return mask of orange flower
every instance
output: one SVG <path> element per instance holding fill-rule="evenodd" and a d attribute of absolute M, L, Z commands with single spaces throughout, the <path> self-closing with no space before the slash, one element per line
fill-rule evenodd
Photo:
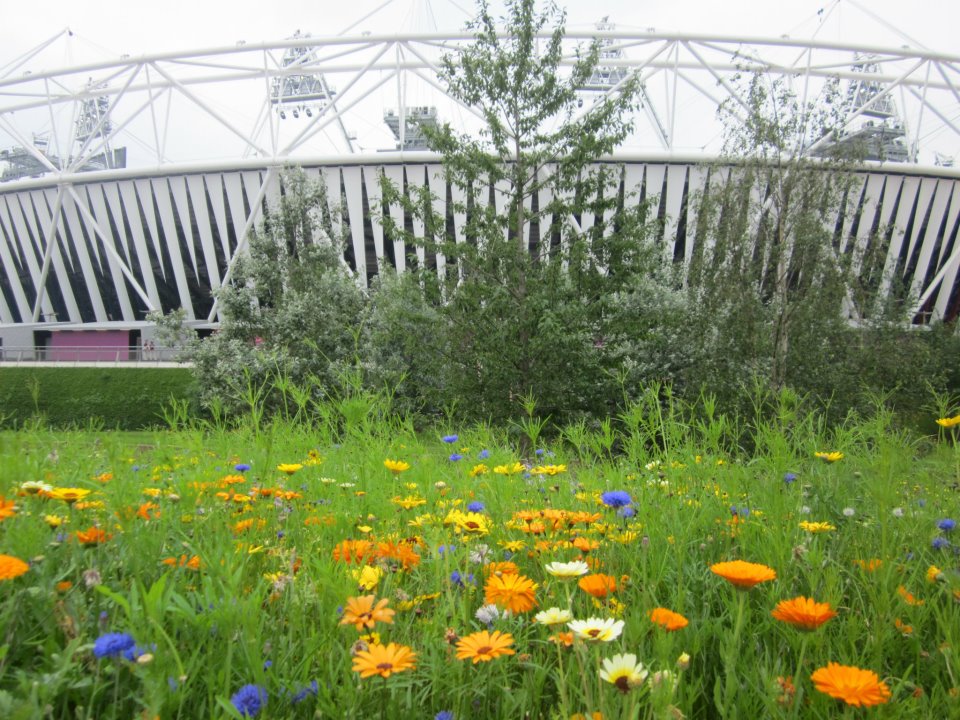
<path fill-rule="evenodd" d="M 58 593 L 64 593 L 71 589 L 74 584 L 70 581 L 61 581 L 56 584 L 55 588 Z"/>
<path fill-rule="evenodd" d="M 740 560 L 722 562 L 712 565 L 710 569 L 715 574 L 725 579 L 739 588 L 748 589 L 759 583 L 776 579 L 776 572 L 771 568 L 762 564 L 752 563 Z"/>
<path fill-rule="evenodd" d="M 416 653 L 409 647 L 390 642 L 387 646 L 375 643 L 368 646 L 367 650 L 358 651 L 353 659 L 353 671 L 359 672 L 362 679 L 378 675 L 384 678 L 389 678 L 391 674 L 414 669 L 416 665 Z"/>
<path fill-rule="evenodd" d="M 25 573 L 29 570 L 29 565 L 25 562 L 15 557 L 7 555 L 0 555 L 0 581 L 13 579 Z"/>
<path fill-rule="evenodd" d="M 332 556 L 335 561 L 339 561 L 349 564 L 353 563 L 360 564 L 364 563 L 368 557 L 372 555 L 374 548 L 371 542 L 364 540 L 354 540 L 346 539 L 333 548 Z"/>
<path fill-rule="evenodd" d="M 95 545 L 108 540 L 110 536 L 101 529 L 96 527 L 92 527 L 84 531 L 76 531 L 75 535 L 77 540 L 84 545 Z"/>
<path fill-rule="evenodd" d="M 916 606 L 920 606 L 924 604 L 924 600 L 919 600 L 902 585 L 900 585 L 897 590 L 898 595 L 909 605 Z"/>
<path fill-rule="evenodd" d="M 189 558 L 185 553 L 178 558 L 174 557 L 169 557 L 162 560 L 162 564 L 173 567 L 185 567 L 192 570 L 200 570 L 201 562 L 199 556 L 195 555 Z"/>
<path fill-rule="evenodd" d="M 519 568 L 515 563 L 508 561 L 504 561 L 500 562 L 491 562 L 484 566 L 484 573 L 488 575 L 496 575 L 519 574 Z"/>
<path fill-rule="evenodd" d="M 827 666 L 817 669 L 811 676 L 817 690 L 837 699 L 843 700 L 846 704 L 860 707 L 864 707 L 887 703 L 891 695 L 888 685 L 880 681 L 876 673 L 851 666 L 845 666 L 831 662 Z"/>
<path fill-rule="evenodd" d="M 136 515 L 142 519 L 147 521 L 160 518 L 159 505 L 151 502 L 146 502 L 140 506 L 136 512 Z"/>
<path fill-rule="evenodd" d="M 569 647 L 573 645 L 574 639 L 574 634 L 571 632 L 559 632 L 548 637 L 549 640 L 559 646 L 564 647 Z"/>
<path fill-rule="evenodd" d="M 346 607 L 340 625 L 353 624 L 357 630 L 372 629 L 377 622 L 392 624 L 395 611 L 386 607 L 390 601 L 386 598 L 382 599 L 374 606 L 375 596 L 371 594 L 354 598 L 348 598 Z"/>
<path fill-rule="evenodd" d="M 4 496 L 0 495 L 0 521 L 12 517 L 16 515 L 16 502 L 11 500 L 10 501 L 6 500 Z"/>
<path fill-rule="evenodd" d="M 614 577 L 600 573 L 583 576 L 578 582 L 580 588 L 591 595 L 597 598 L 604 598 L 609 594 L 616 591 L 617 587 L 616 579 Z"/>
<path fill-rule="evenodd" d="M 490 604 L 495 604 L 499 607 L 507 609 L 515 613 L 521 613 L 526 612 L 536 607 L 535 592 L 538 586 L 530 579 L 522 575 L 507 574 L 499 576 L 491 575 L 487 580 L 485 586 L 485 603 Z"/>
<path fill-rule="evenodd" d="M 819 603 L 810 598 L 800 596 L 793 599 L 781 601 L 770 614 L 776 619 L 791 624 L 802 630 L 814 630 L 838 614 L 826 603 Z"/>
<path fill-rule="evenodd" d="M 501 656 L 516 654 L 510 646 L 514 644 L 512 634 L 495 631 L 491 634 L 487 631 L 479 631 L 462 638 L 457 644 L 457 658 L 462 660 L 467 659 L 472 659 L 473 663 L 486 662 Z"/>
<path fill-rule="evenodd" d="M 649 617 L 652 622 L 661 626 L 670 632 L 684 628 L 689 624 L 688 619 L 681 614 L 675 612 L 665 608 L 659 607 L 649 612 Z"/>

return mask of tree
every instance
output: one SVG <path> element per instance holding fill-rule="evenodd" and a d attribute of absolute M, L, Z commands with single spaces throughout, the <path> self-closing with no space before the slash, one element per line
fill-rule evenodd
<path fill-rule="evenodd" d="M 615 296 L 651 267 L 646 216 L 636 199 L 624 197 L 619 166 L 597 167 L 595 162 L 615 149 L 628 136 L 639 89 L 637 76 L 626 78 L 618 88 L 581 112 L 582 96 L 578 94 L 598 65 L 599 46 L 596 42 L 576 53 L 568 73 L 563 14 L 553 3 L 538 12 L 535 0 L 508 0 L 501 28 L 483 0 L 470 27 L 476 33 L 473 43 L 442 61 L 440 76 L 451 96 L 483 117 L 480 138 L 458 134 L 448 125 L 423 129 L 432 149 L 440 153 L 447 181 L 462 191 L 466 201 L 450 208 L 467 216 L 463 244 L 448 235 L 446 219 L 433 213 L 433 199 L 425 186 L 415 193 L 384 183 L 385 201 L 402 204 L 407 212 L 423 220 L 424 237 L 417 237 L 385 215 L 383 220 L 387 233 L 445 258 L 445 272 L 417 268 L 425 294 L 435 302 L 440 317 L 432 332 L 443 333 L 447 383 L 454 396 L 471 398 L 473 414 L 498 420 L 515 414 L 517 400 L 532 393 L 541 400 L 541 409 L 554 413 L 604 411 L 613 381 L 607 329 Z M 504 213 L 488 200 L 491 190 L 504 198 Z"/>
<path fill-rule="evenodd" d="M 249 252 L 239 258 L 230 282 L 219 290 L 218 297 L 223 319 L 217 333 L 192 347 L 191 356 L 205 401 L 215 398 L 228 405 L 236 405 L 248 386 L 265 387 L 281 376 L 303 386 L 309 382 L 327 389 L 336 384 L 339 373 L 353 362 L 358 343 L 354 328 L 364 309 L 365 299 L 342 255 L 343 238 L 335 231 L 333 216 L 341 210 L 328 202 L 325 184 L 309 180 L 301 170 L 290 170 L 281 175 L 282 194 L 278 205 L 268 208 L 258 229 L 250 237 Z"/>

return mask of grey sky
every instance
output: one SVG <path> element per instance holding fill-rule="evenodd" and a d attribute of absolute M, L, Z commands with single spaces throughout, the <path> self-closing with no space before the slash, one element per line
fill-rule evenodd
<path fill-rule="evenodd" d="M 1 0 L 0 66 L 68 26 L 76 33 L 69 47 L 58 48 L 59 56 L 44 61 L 67 64 L 96 55 L 104 57 L 232 44 L 241 39 L 251 42 L 283 38 L 298 29 L 316 35 L 335 34 L 383 4 L 385 0 L 352 0 L 346 3 L 327 0 L 149 0 Z M 960 52 L 956 33 L 960 23 L 960 3 L 953 0 L 853 0 L 722 0 L 566 0 L 569 28 L 586 27 L 605 14 L 622 26 L 730 34 L 811 36 L 819 26 L 818 9 L 830 12 L 817 37 L 826 39 L 871 42 L 897 46 L 908 43 L 858 9 L 857 4 L 869 9 L 923 45 L 946 52 Z M 472 0 L 394 0 L 379 13 L 358 26 L 357 31 L 388 32 L 398 29 L 418 31 L 459 28 L 465 16 L 457 7 L 473 10 Z"/>

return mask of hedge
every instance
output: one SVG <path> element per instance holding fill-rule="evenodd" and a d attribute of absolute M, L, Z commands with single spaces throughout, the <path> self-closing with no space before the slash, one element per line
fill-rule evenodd
<path fill-rule="evenodd" d="M 21 427 L 25 421 L 38 414 L 52 427 L 85 426 L 92 420 L 101 420 L 107 429 L 135 430 L 163 424 L 162 409 L 172 398 L 187 399 L 191 397 L 190 388 L 193 378 L 190 370 L 183 368 L 142 368 L 17 367 L 0 369 L 0 421 L 4 427 Z"/>

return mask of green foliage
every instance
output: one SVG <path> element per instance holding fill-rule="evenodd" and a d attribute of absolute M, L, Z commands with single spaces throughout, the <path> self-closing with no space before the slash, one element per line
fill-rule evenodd
<path fill-rule="evenodd" d="M 365 307 L 365 298 L 350 270 L 343 264 L 341 224 L 334 220 L 341 211 L 338 204 L 329 204 L 324 183 L 309 180 L 301 170 L 291 170 L 282 175 L 282 195 L 278 205 L 267 209 L 261 225 L 249 240 L 249 253 L 241 256 L 229 283 L 219 290 L 218 299 L 223 316 L 219 332 L 206 339 L 189 345 L 184 355 L 194 363 L 204 407 L 219 401 L 226 412 L 237 412 L 250 406 L 245 399 L 250 387 L 272 386 L 275 378 L 285 378 L 301 386 L 311 378 L 322 392 L 335 386 L 337 377 L 351 365 L 356 354 L 356 325 Z M 267 408 L 274 409 L 278 396 L 268 390 Z"/>
<path fill-rule="evenodd" d="M 479 3 L 474 42 L 457 55 L 444 58 L 440 75 L 452 97 L 478 110 L 486 124 L 479 138 L 458 135 L 449 127 L 423 128 L 432 148 L 441 154 L 447 180 L 462 191 L 467 201 L 453 204 L 453 212 L 465 214 L 464 243 L 448 236 L 446 219 L 436 215 L 428 189 L 415 194 L 384 182 L 385 201 L 402 205 L 408 215 L 423 220 L 424 236 L 416 236 L 385 214 L 382 219 L 388 235 L 444 257 L 443 270 L 415 267 L 424 298 L 433 308 L 419 314 L 430 322 L 415 335 L 431 334 L 444 363 L 435 370 L 443 405 L 454 404 L 471 418 L 502 422 L 512 416 L 519 400 L 532 392 L 544 413 L 557 419 L 607 411 L 619 392 L 613 372 L 624 350 L 609 346 L 607 338 L 623 320 L 618 297 L 655 266 L 645 208 L 622 192 L 619 166 L 597 168 L 593 163 L 616 148 L 631 131 L 628 111 L 634 107 L 640 86 L 634 76 L 587 111 L 579 114 L 577 94 L 597 65 L 599 46 L 595 43 L 580 54 L 569 73 L 562 71 L 564 16 L 554 5 L 539 13 L 533 0 L 508 1 L 503 22 L 511 31 L 504 37 L 486 2 Z M 490 186 L 505 197 L 503 213 L 485 199 Z M 546 29 L 552 34 L 542 47 L 535 36 Z M 535 194 L 544 203 L 538 207 L 531 201 Z"/>
<path fill-rule="evenodd" d="M 0 405 L 3 409 L 4 427 L 19 427 L 34 421 L 39 421 L 55 427 L 86 426 L 92 419 L 105 427 L 132 430 L 163 424 L 163 408 L 173 399 L 185 400 L 191 396 L 193 380 L 189 368 L 86 368 L 16 367 L 5 368 L 0 373 Z"/>

